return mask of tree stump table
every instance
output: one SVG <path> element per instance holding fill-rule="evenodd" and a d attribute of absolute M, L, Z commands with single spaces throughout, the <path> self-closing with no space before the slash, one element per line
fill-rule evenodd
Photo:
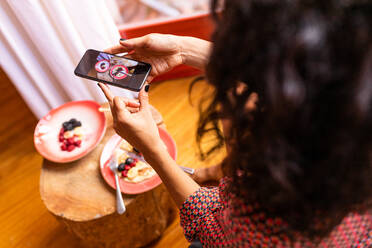
<path fill-rule="evenodd" d="M 100 174 L 99 159 L 104 146 L 113 133 L 111 112 L 105 112 L 107 127 L 105 135 L 99 145 L 91 152 L 81 159 L 70 163 L 58 164 L 44 159 L 40 177 L 40 191 L 41 197 L 46 207 L 58 220 L 66 225 L 69 231 L 76 235 L 89 247 L 141 247 L 159 238 L 169 223 L 175 215 L 175 206 L 163 184 L 146 193 L 135 195 L 122 195 L 127 209 L 123 215 L 116 214 L 116 199 L 115 190 L 109 187 Z M 154 110 L 153 115 L 158 124 L 162 123 L 161 115 Z"/>

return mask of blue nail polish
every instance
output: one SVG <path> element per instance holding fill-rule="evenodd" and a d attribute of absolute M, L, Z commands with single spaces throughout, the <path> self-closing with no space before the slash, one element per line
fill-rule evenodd
<path fill-rule="evenodd" d="M 123 38 L 120 38 L 120 41 L 125 41 L 127 39 Z"/>

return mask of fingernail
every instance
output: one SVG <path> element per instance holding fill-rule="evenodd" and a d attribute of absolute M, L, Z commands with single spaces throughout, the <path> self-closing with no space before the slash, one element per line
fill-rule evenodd
<path fill-rule="evenodd" d="M 120 41 L 125 41 L 127 39 L 123 38 L 120 38 Z"/>
<path fill-rule="evenodd" d="M 145 91 L 148 92 L 149 90 L 150 85 L 149 84 L 145 86 Z"/>

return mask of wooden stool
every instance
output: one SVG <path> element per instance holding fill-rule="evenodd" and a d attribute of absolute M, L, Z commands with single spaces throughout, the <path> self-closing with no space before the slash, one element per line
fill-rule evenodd
<path fill-rule="evenodd" d="M 123 195 L 127 211 L 122 215 L 116 214 L 116 207 L 115 190 L 109 187 L 100 174 L 99 159 L 104 146 L 113 133 L 111 112 L 106 112 L 107 127 L 105 135 L 100 144 L 85 157 L 77 161 L 65 164 L 59 164 L 47 160 L 43 161 L 40 178 L 40 191 L 41 197 L 47 209 L 73 233 L 79 237 L 82 241 L 92 247 L 141 247 L 160 237 L 169 223 L 175 216 L 175 206 L 163 184 L 150 191 L 137 195 Z M 162 124 L 161 115 L 154 109 L 153 116 L 157 123 Z"/>

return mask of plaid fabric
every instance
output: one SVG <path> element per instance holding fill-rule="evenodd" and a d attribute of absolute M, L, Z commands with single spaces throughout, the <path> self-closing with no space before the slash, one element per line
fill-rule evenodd
<path fill-rule="evenodd" d="M 242 200 L 231 195 L 226 189 L 227 180 L 223 179 L 218 187 L 207 188 L 203 187 L 190 196 L 188 198 L 180 208 L 181 226 L 183 227 L 186 238 L 191 242 L 192 240 L 199 239 L 204 247 L 337 247 L 346 247 L 363 248 L 372 247 L 372 215 L 367 213 L 363 215 L 356 213 L 351 213 L 343 219 L 341 223 L 333 229 L 329 236 L 321 240 L 317 240 L 313 243 L 305 237 L 297 233 L 291 241 L 288 235 L 288 226 L 281 218 L 268 218 L 260 208 L 258 204 L 245 205 Z M 232 201 L 234 201 L 234 205 L 239 207 L 232 207 Z"/>

